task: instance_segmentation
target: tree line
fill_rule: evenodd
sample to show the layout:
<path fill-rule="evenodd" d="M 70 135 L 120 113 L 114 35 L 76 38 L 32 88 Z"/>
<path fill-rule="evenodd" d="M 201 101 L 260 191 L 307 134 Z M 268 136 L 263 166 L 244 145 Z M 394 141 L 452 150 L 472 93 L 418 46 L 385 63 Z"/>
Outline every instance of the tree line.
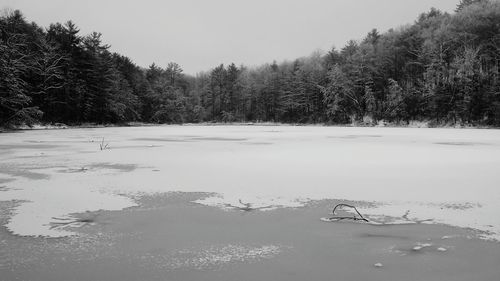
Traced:
<path fill-rule="evenodd" d="M 169 63 L 164 67 L 154 64 L 146 68 L 139 67 L 128 57 L 110 51 L 110 46 L 102 42 L 100 32 L 82 36 L 73 22 L 51 24 L 48 28 L 42 28 L 35 23 L 28 23 L 20 11 L 4 12 L 0 19 L 0 126 L 30 125 L 38 122 L 67 124 L 144 122 L 159 123 L 260 121 L 293 123 L 376 124 L 381 121 L 397 124 L 406 124 L 412 121 L 424 121 L 439 125 L 454 124 L 500 126 L 500 2 L 491 0 L 462 0 L 452 14 L 433 9 L 420 15 L 414 23 L 381 33 L 374 28 L 360 41 L 351 40 L 342 49 L 333 48 L 326 53 L 318 52 L 292 61 L 274 62 L 251 68 L 234 64 L 217 66 L 211 70 L 193 76 L 185 74 L 177 63 Z"/>

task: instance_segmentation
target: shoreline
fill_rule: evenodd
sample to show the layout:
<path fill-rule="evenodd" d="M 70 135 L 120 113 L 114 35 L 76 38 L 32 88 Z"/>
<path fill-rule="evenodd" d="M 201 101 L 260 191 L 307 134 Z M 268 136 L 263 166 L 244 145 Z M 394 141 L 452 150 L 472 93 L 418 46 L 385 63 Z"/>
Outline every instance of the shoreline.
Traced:
<path fill-rule="evenodd" d="M 500 129 L 500 127 L 491 126 L 475 125 L 466 126 L 457 124 L 429 125 L 430 122 L 426 121 L 418 121 L 405 125 L 388 123 L 383 125 L 365 124 L 358 124 L 354 123 L 350 124 L 313 123 L 285 123 L 263 122 L 211 122 L 189 123 L 162 123 L 150 123 L 134 122 L 119 124 L 92 124 L 68 125 L 63 123 L 49 124 L 35 124 L 32 126 L 19 126 L 15 128 L 10 128 L 0 127 L 0 133 L 9 133 L 22 131 L 43 130 L 85 129 L 102 128 L 117 128 L 140 127 L 153 127 L 176 126 L 204 126 L 208 127 L 227 126 L 269 126 L 314 127 L 323 127 L 358 128 L 415 128 L 438 129 L 481 129 L 490 130 Z"/>

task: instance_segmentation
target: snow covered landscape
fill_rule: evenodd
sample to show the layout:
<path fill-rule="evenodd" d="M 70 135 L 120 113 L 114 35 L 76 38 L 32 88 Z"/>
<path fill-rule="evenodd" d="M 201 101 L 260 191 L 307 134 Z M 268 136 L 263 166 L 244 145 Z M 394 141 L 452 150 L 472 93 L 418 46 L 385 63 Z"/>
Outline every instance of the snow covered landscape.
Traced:
<path fill-rule="evenodd" d="M 0 281 L 236 281 L 329 281 L 333 280 L 380 281 L 498 281 L 500 252 L 500 0 L 340 1 L 331 0 L 215 1 L 120 1 L 0 0 Z"/>

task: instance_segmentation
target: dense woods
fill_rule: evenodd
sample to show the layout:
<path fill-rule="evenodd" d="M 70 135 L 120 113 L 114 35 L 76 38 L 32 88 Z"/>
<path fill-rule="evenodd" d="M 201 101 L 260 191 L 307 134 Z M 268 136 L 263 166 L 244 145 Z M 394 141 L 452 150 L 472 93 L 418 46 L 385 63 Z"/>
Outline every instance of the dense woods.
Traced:
<path fill-rule="evenodd" d="M 280 63 L 274 62 L 253 68 L 233 64 L 217 66 L 211 70 L 194 76 L 186 75 L 178 64 L 152 65 L 145 69 L 135 65 L 130 58 L 110 51 L 110 47 L 103 42 L 99 32 L 83 36 L 73 22 L 53 24 L 46 28 L 27 22 L 20 11 L 4 12 L 0 19 L 0 126 L 30 125 L 38 122 L 75 124 L 88 123 L 119 123 L 136 121 L 157 123 L 263 121 L 295 123 L 362 124 L 370 125 L 385 122 L 404 125 L 411 121 L 425 121 L 437 126 L 453 124 L 500 126 L 500 2 L 484 0 L 462 0 L 453 15 L 434 9 L 420 15 L 414 23 L 381 33 L 374 28 L 360 41 L 350 41 L 340 49 L 333 48 L 326 53 L 316 52 L 306 57 Z"/>

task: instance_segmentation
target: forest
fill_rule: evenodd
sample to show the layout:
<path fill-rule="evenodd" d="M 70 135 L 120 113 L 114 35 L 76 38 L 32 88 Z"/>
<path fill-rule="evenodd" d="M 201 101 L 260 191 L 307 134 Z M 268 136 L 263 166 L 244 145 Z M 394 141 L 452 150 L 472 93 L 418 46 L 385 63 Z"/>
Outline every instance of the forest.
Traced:
<path fill-rule="evenodd" d="M 4 11 L 0 17 L 0 127 L 14 127 L 22 125 L 63 123 L 71 125 L 86 124 L 125 124 L 131 122 L 159 123 L 238 122 L 261 122 L 375 125 L 381 122 L 404 126 L 413 121 L 426 122 L 435 126 L 459 125 L 500 127 L 500 2 L 492 0 L 461 0 L 454 13 L 447 13 L 434 9 L 421 14 L 414 22 L 382 33 L 373 28 L 364 38 L 347 42 L 345 46 L 284 62 L 272 62 L 256 67 L 231 64 L 216 66 L 212 69 L 193 75 L 183 73 L 182 67 L 174 62 L 162 65 L 154 63 L 147 68 L 136 65 L 131 58 L 111 51 L 98 32 L 83 36 L 74 22 L 55 23 L 45 28 L 27 21 L 21 11 Z"/>

